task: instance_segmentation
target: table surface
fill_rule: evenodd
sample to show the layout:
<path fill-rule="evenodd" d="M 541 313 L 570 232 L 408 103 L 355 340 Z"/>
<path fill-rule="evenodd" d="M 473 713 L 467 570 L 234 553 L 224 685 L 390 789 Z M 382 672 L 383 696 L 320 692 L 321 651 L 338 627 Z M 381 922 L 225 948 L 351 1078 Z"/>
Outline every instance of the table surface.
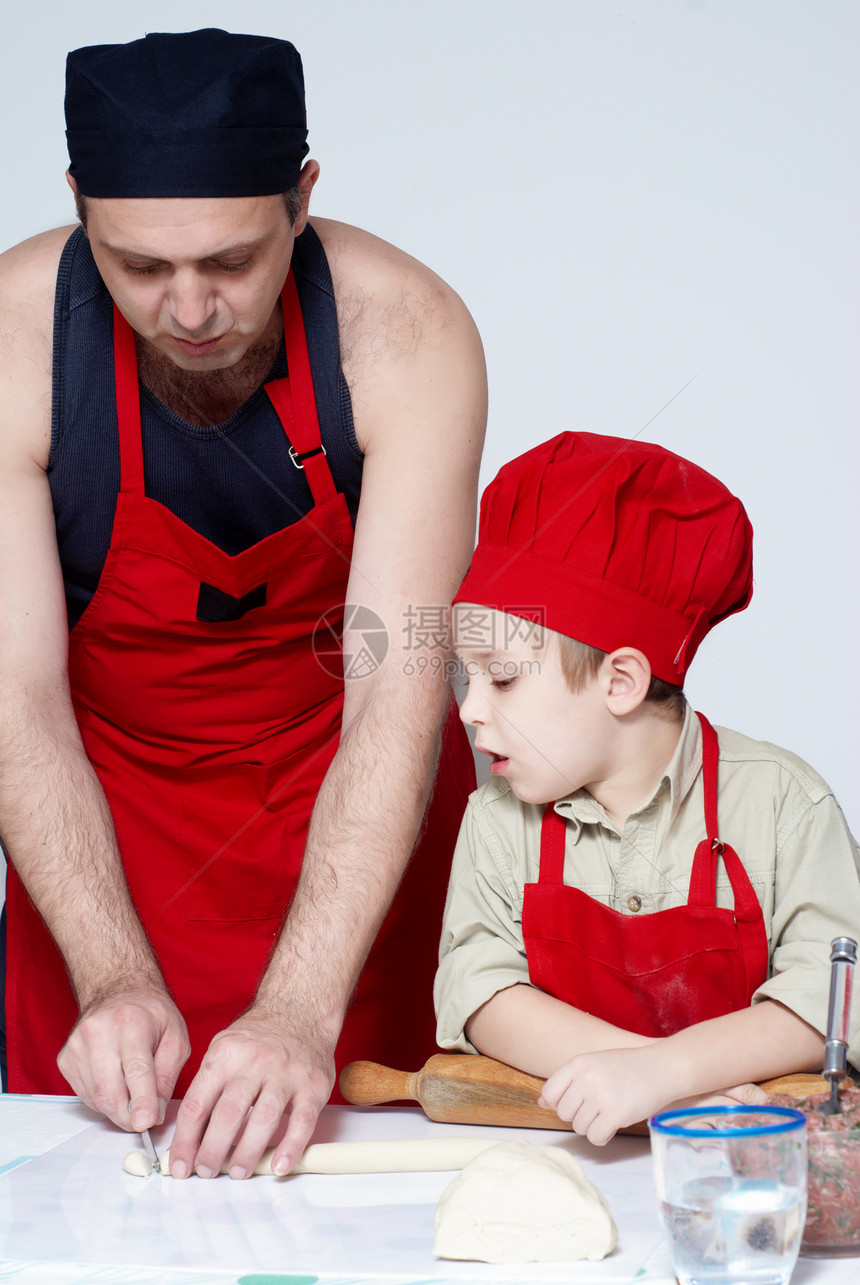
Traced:
<path fill-rule="evenodd" d="M 569 1133 L 437 1124 L 415 1107 L 326 1107 L 313 1141 L 470 1136 L 565 1146 L 607 1197 L 618 1227 L 618 1248 L 601 1262 L 504 1266 L 443 1261 L 433 1255 L 433 1212 L 453 1173 L 263 1177 L 235 1183 L 225 1176 L 211 1181 L 130 1178 L 121 1171 L 121 1160 L 139 1140 L 108 1125 L 74 1098 L 0 1095 L 0 1282 L 47 1285 L 335 1285 L 423 1285 L 475 1281 L 538 1285 L 542 1282 L 581 1283 L 671 1285 L 672 1276 L 656 1212 L 648 1139 L 618 1138 L 600 1149 Z M 858 1279 L 859 1260 L 827 1261 L 800 1259 L 791 1285 L 844 1285 Z M 156 1142 L 159 1147 L 169 1142 L 170 1128 Z"/>

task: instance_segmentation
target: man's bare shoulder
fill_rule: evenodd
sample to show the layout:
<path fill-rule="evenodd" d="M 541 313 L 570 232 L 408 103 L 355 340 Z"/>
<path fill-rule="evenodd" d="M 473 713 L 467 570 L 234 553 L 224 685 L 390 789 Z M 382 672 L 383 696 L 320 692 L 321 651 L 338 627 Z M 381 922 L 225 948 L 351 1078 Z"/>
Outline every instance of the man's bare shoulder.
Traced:
<path fill-rule="evenodd" d="M 60 253 L 73 228 L 66 227 L 39 234 L 0 254 L 0 405 L 2 409 L 1 439 L 5 459 L 30 458 L 45 468 L 50 439 L 50 414 L 54 293 Z"/>
<path fill-rule="evenodd" d="M 66 226 L 38 234 L 14 246 L 0 254 L 0 289 L 4 305 L 40 299 L 49 294 L 52 300 L 61 251 L 75 227 Z"/>
<path fill-rule="evenodd" d="M 331 219 L 314 217 L 311 221 L 324 246 L 334 276 L 347 288 L 359 288 L 372 283 L 375 289 L 379 280 L 406 283 L 416 286 L 431 285 L 453 296 L 454 292 L 428 267 L 392 244 L 363 229 Z"/>
<path fill-rule="evenodd" d="M 437 445 L 444 443 L 450 457 L 462 457 L 464 470 L 470 472 L 478 459 L 486 418 L 486 374 L 482 345 L 474 322 L 458 294 L 428 267 L 392 245 L 360 229 L 325 219 L 312 221 L 326 251 L 336 299 L 342 369 L 350 389 L 356 435 L 364 454 L 383 448 L 395 453 L 412 449 L 432 431 Z"/>
<path fill-rule="evenodd" d="M 62 250 L 73 228 L 63 227 L 36 235 L 0 254 L 0 333 L 7 339 L 15 337 L 14 350 L 7 355 L 14 359 L 15 350 L 26 360 L 34 355 L 30 350 L 33 344 L 42 352 L 46 340 L 50 341 L 53 324 L 53 305 L 58 264 Z"/>
<path fill-rule="evenodd" d="M 336 297 L 344 366 L 362 366 L 374 357 L 413 353 L 418 343 L 430 340 L 434 334 L 453 327 L 468 332 L 475 328 L 466 306 L 453 289 L 427 266 L 391 244 L 359 228 L 328 219 L 315 218 L 311 221 L 326 251 Z"/>

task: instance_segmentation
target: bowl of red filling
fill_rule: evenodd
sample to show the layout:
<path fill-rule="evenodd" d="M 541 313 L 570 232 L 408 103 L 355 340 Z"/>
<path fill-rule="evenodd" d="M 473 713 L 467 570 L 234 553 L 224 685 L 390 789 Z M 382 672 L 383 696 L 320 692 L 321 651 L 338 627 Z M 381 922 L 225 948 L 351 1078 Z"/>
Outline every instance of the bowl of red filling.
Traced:
<path fill-rule="evenodd" d="M 820 1109 L 830 1090 L 805 1096 L 777 1092 L 771 1096 L 774 1104 L 794 1106 L 807 1114 L 808 1163 L 808 1201 L 806 1221 L 800 1251 L 802 1255 L 814 1257 L 860 1256 L 860 1088 L 844 1081 L 839 1093 L 840 1113 L 825 1116 Z"/>

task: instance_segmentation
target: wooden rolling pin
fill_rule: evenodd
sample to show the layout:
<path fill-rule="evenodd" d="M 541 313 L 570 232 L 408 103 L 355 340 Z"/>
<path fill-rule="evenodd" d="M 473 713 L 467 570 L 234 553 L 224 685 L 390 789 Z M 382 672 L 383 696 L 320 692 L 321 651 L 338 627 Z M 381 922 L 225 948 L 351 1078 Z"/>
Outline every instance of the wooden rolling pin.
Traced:
<path fill-rule="evenodd" d="M 398 1100 L 416 1100 L 431 1120 L 448 1123 L 570 1130 L 570 1124 L 560 1120 L 554 1111 L 540 1107 L 537 1102 L 545 1081 L 485 1056 L 441 1053 L 431 1057 L 422 1069 L 413 1073 L 400 1071 L 367 1061 L 357 1061 L 344 1066 L 339 1081 L 341 1093 L 348 1102 L 358 1105 L 375 1105 Z M 829 1092 L 829 1083 L 817 1074 L 785 1076 L 763 1082 L 760 1086 L 767 1092 L 803 1096 Z M 619 1130 L 622 1134 L 648 1136 L 647 1122 L 642 1121 Z"/>
<path fill-rule="evenodd" d="M 431 1120 L 448 1123 L 570 1130 L 570 1124 L 562 1121 L 554 1111 L 538 1106 L 538 1099 L 545 1081 L 485 1056 L 443 1053 L 432 1056 L 420 1071 L 407 1073 L 366 1061 L 353 1062 L 343 1068 L 339 1082 L 340 1091 L 348 1102 L 358 1105 L 375 1105 L 397 1100 L 416 1100 Z M 647 1124 L 641 1123 L 619 1131 L 647 1136 Z"/>
<path fill-rule="evenodd" d="M 830 1082 L 821 1075 L 813 1073 L 796 1073 L 782 1076 L 762 1082 L 759 1086 L 769 1094 L 783 1094 L 799 1099 L 829 1095 L 830 1091 Z M 854 1083 L 849 1076 L 840 1082 L 839 1089 L 851 1087 Z"/>

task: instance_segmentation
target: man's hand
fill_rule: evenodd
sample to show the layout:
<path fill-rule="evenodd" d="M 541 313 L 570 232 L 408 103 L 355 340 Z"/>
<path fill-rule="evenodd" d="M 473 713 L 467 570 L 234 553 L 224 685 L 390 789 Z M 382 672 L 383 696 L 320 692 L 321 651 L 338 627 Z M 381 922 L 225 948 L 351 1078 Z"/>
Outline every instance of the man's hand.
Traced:
<path fill-rule="evenodd" d="M 130 987 L 87 1004 L 58 1057 L 58 1067 L 82 1101 L 123 1129 L 138 1132 L 161 1123 L 177 1078 L 191 1050 L 184 1020 L 164 989 L 134 989 Z"/>
<path fill-rule="evenodd" d="M 218 1175 L 230 1152 L 229 1176 L 239 1179 L 251 1176 L 266 1147 L 274 1146 L 273 1173 L 288 1174 L 306 1146 L 334 1084 L 334 1051 L 336 1033 L 328 1039 L 316 1032 L 310 1036 L 311 1023 L 300 1023 L 295 1016 L 266 1009 L 259 1002 L 213 1040 L 180 1108 L 176 1129 L 170 1148 L 170 1175 L 183 1178 L 194 1172 L 204 1178 Z"/>

